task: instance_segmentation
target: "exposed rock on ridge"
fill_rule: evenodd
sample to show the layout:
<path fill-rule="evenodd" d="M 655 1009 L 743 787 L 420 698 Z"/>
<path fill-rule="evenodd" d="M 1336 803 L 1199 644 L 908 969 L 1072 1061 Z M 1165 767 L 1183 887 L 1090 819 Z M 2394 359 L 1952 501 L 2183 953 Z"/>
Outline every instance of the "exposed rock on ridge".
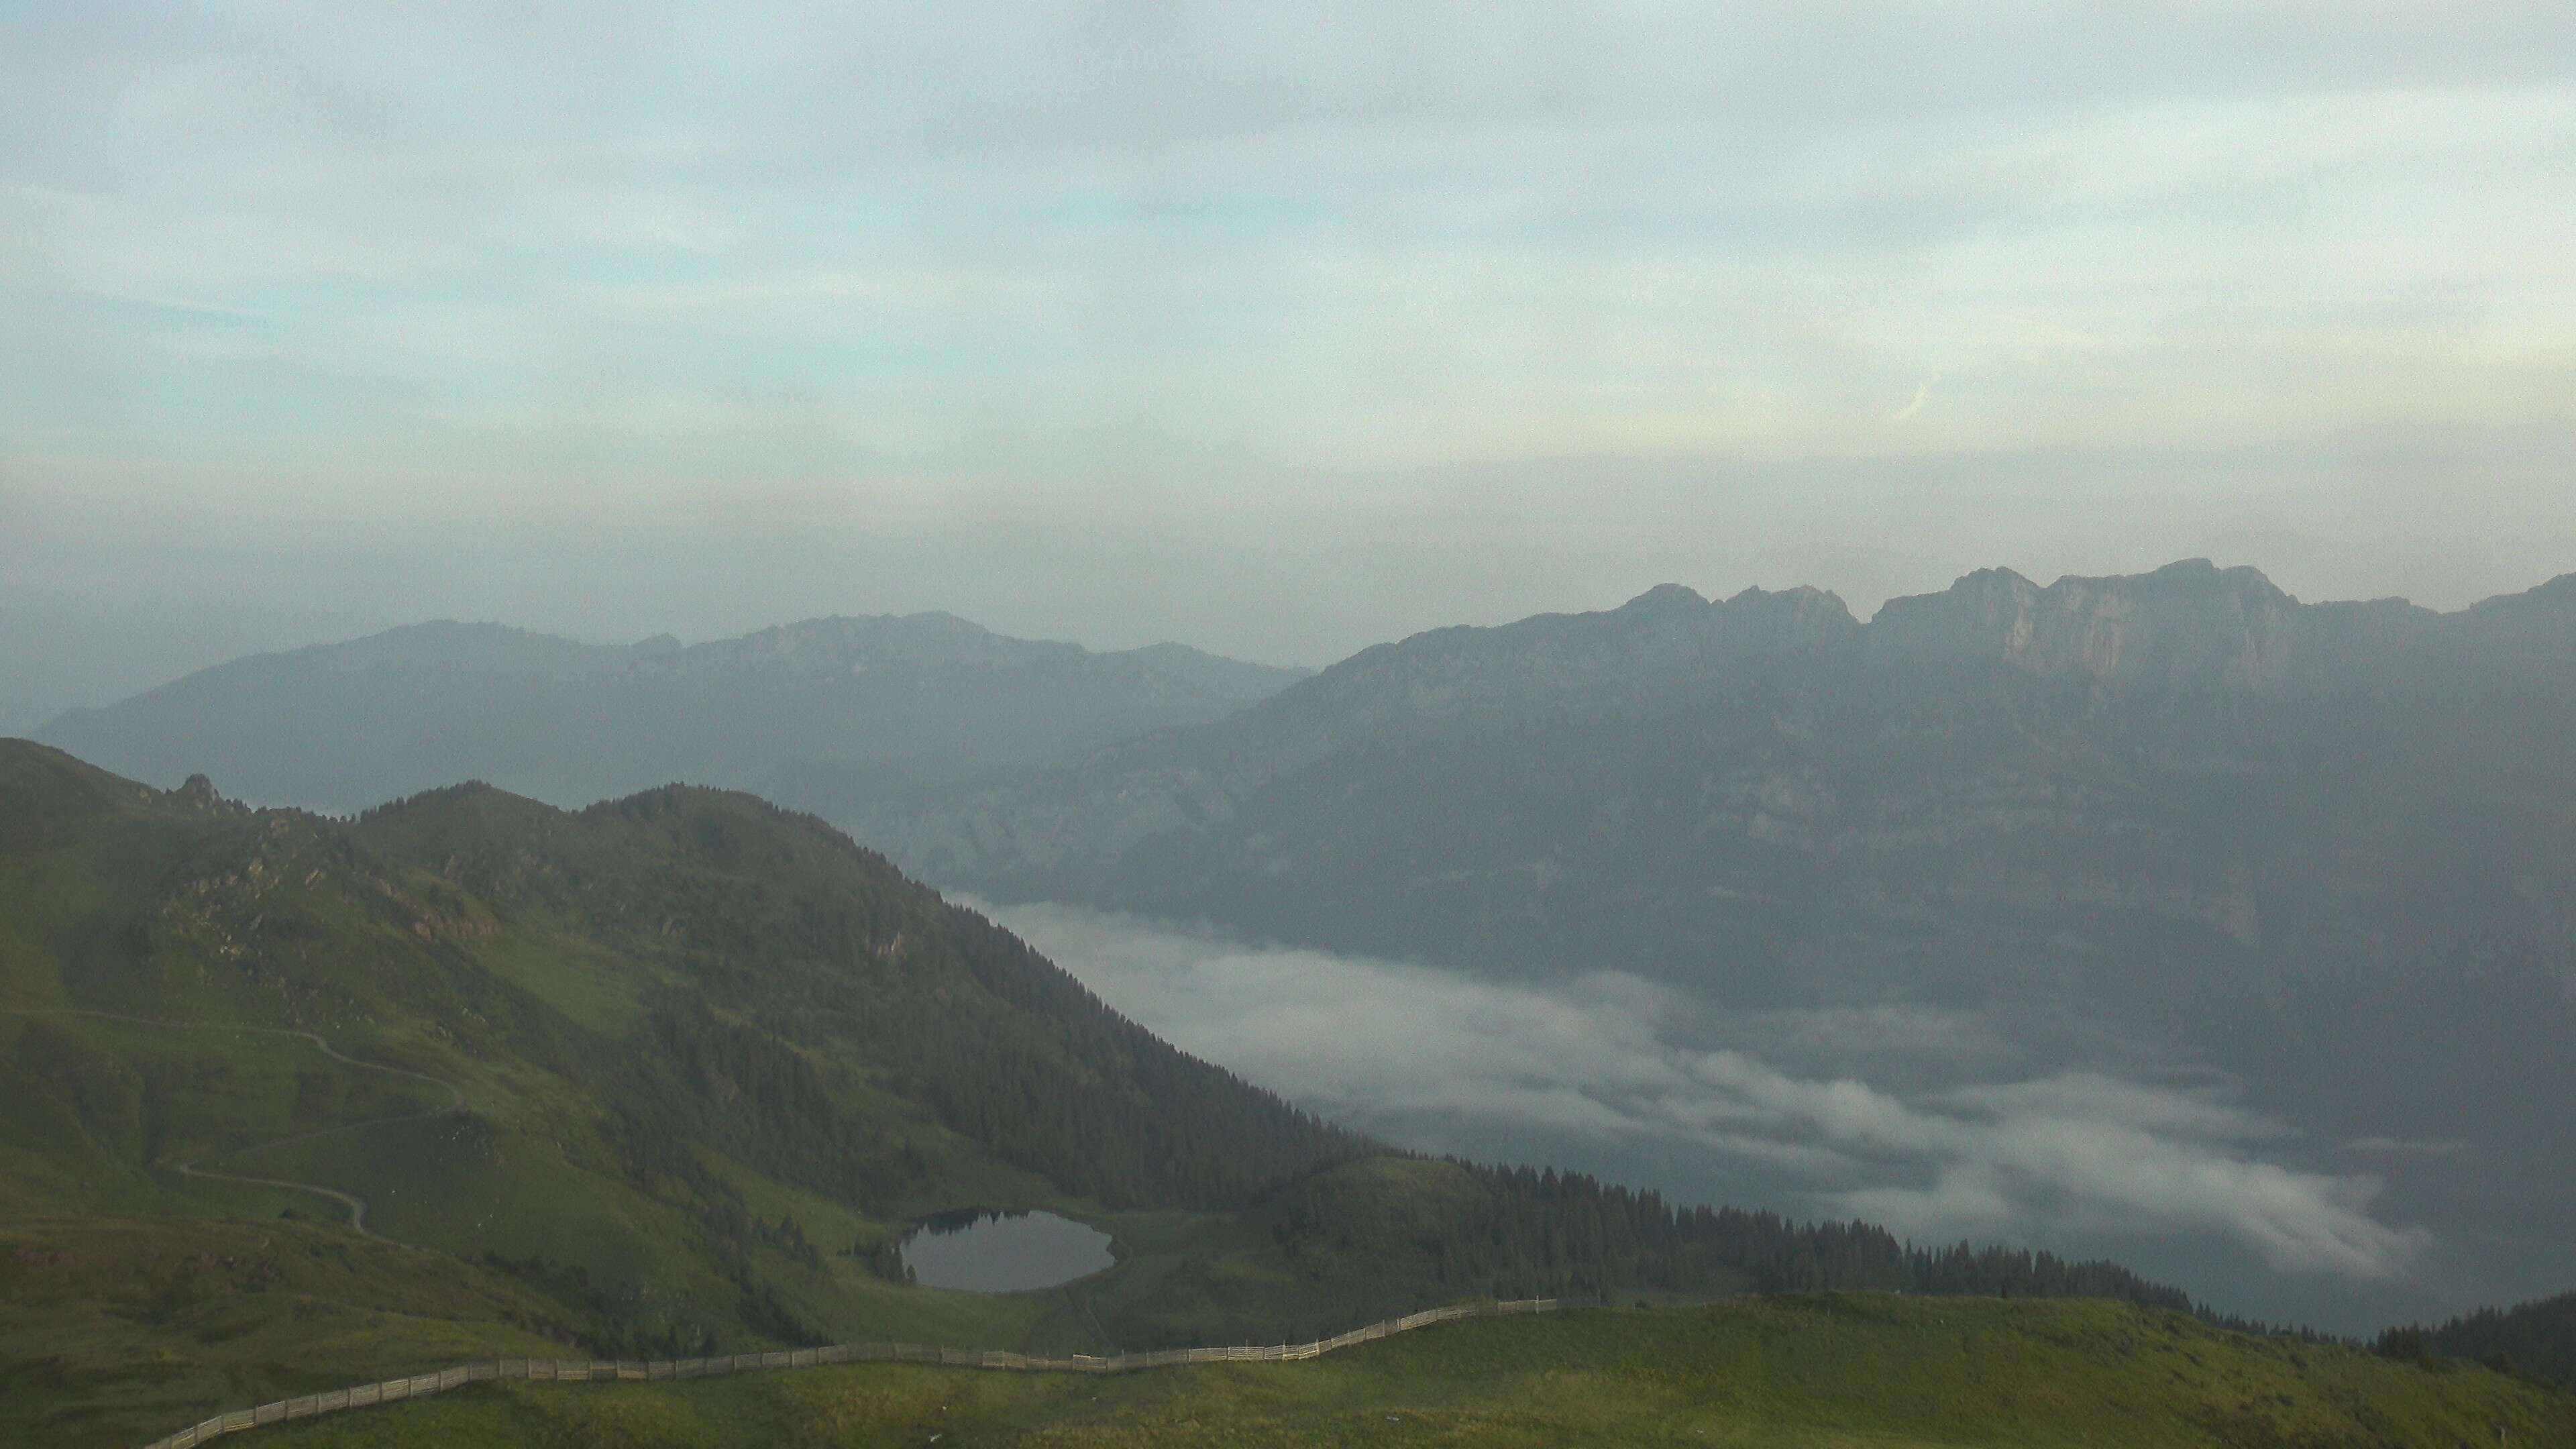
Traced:
<path fill-rule="evenodd" d="M 1209 924 L 1244 937 L 1503 972 L 1628 971 L 1664 977 L 1737 1007 L 1874 1007 L 1897 1001 L 2001 1014 L 2070 1063 L 2135 1057 L 2270 1079 L 2374 1130 L 2460 1090 L 2463 1043 L 2479 1042 L 2497 1112 L 2527 1115 L 2510 1066 L 2559 1051 L 2576 985 L 2576 577 L 2445 615 L 2396 600 L 2303 605 L 2254 570 L 2190 561 L 2134 577 L 2035 583 L 2003 569 L 1972 574 L 1944 592 L 1892 601 L 1863 626 L 1829 593 L 1752 590 L 1718 602 L 1666 585 L 1613 610 L 1431 632 L 1364 652 L 1230 719 L 1103 748 L 1075 766 L 889 804 L 855 819 L 859 833 L 928 878 L 1005 901 L 1047 899 Z"/>
<path fill-rule="evenodd" d="M 2145 575 L 2103 578 L 2065 577 L 2044 588 L 2008 569 L 1986 569 L 1968 575 L 1944 593 L 1889 600 L 1867 628 L 1867 650 L 1872 661 L 1994 658 L 2044 676 L 2080 674 L 2108 680 L 2150 677 L 2173 679 L 2216 678 L 2247 687 L 2277 682 L 2300 652 L 2304 607 L 2250 566 L 2220 570 L 2204 558 L 2175 563 Z"/>
<path fill-rule="evenodd" d="M 1753 588 L 1714 602 L 1679 584 L 1659 585 L 1611 611 L 1541 615 L 1494 628 L 1448 627 L 1363 651 L 1280 698 L 1281 708 L 1309 706 L 1379 718 L 1390 712 L 1435 713 L 1480 700 L 1628 686 L 1766 655 L 1856 656 L 1873 665 L 1997 662 L 2040 677 L 2219 685 L 2258 690 L 2430 642 L 2539 657 L 2576 655 L 2576 575 L 2448 615 L 2398 600 L 2304 604 L 2253 568 L 2192 559 L 2134 576 L 2065 576 L 2044 587 L 2007 568 L 1978 569 L 1942 592 L 1891 599 L 1864 625 L 1837 595 L 1804 586 L 1776 592 Z"/>

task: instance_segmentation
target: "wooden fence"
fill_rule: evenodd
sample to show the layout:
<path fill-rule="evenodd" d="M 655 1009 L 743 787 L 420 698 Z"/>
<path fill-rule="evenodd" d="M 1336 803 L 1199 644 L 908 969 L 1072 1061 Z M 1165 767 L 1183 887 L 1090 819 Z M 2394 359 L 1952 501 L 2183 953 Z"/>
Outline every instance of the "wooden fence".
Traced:
<path fill-rule="evenodd" d="M 501 1359 L 474 1362 L 423 1374 L 287 1399 L 215 1416 L 154 1442 L 146 1449 L 188 1449 L 227 1434 L 269 1424 L 426 1396 L 477 1383 L 510 1380 L 545 1382 L 672 1381 L 763 1370 L 868 1362 L 895 1362 L 1020 1371 L 1114 1373 L 1198 1363 L 1293 1362 L 1441 1322 L 1469 1317 L 1551 1311 L 1557 1300 L 1535 1299 L 1457 1305 L 1427 1310 L 1304 1344 L 1191 1348 L 1105 1355 L 1048 1356 L 884 1342 L 852 1343 L 817 1348 L 674 1360 L 629 1361 Z"/>

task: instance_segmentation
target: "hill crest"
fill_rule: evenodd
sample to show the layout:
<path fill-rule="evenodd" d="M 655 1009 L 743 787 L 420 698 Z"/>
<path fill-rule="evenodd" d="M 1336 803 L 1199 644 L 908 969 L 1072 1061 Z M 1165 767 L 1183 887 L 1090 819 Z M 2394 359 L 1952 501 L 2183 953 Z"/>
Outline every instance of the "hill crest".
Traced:
<path fill-rule="evenodd" d="M 627 646 L 589 645 L 502 624 L 431 621 L 343 642 L 247 657 L 188 676 L 109 707 L 66 713 L 35 735 L 128 775 L 166 785 L 205 772 L 245 799 L 344 812 L 460 779 L 479 777 L 561 806 L 583 805 L 675 779 L 752 790 L 800 805 L 839 809 L 865 798 L 962 779 L 984 771 L 1035 767 L 1150 730 L 1217 719 L 1305 676 L 1169 644 L 1102 653 L 1069 643 L 1015 639 L 947 613 L 818 618 L 690 646 L 662 637 Z"/>

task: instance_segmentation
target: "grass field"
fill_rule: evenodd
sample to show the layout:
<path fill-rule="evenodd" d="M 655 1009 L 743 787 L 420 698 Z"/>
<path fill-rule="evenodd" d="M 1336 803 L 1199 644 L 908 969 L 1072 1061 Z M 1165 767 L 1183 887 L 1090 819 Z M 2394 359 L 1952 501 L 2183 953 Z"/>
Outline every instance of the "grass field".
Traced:
<path fill-rule="evenodd" d="M 468 1444 L 500 1449 L 821 1449 L 825 1446 L 1043 1444 L 1073 1446 L 1452 1444 L 1530 1445 L 1943 1446 L 2233 1446 L 2284 1449 L 2403 1446 L 2559 1445 L 2576 1443 L 2576 1397 L 2461 1362 L 2398 1363 L 2348 1349 L 2225 1334 L 2187 1318 L 2104 1303 L 1820 1295 L 1671 1309 L 1570 1311 L 1537 1319 L 1474 1320 L 1435 1327 L 1298 1365 L 1203 1365 L 1107 1378 L 880 1365 L 781 1371 L 685 1383 L 596 1385 L 503 1384 L 258 1432 L 278 1449 L 411 1449 Z"/>
<path fill-rule="evenodd" d="M 341 1229 L 310 1223 L 162 1217 L 34 1219 L 0 1224 L 0 1365 L 0 1444 L 70 1448 L 141 1444 L 216 1410 L 476 1356 L 559 1353 L 585 1323 L 506 1277 L 459 1263 L 445 1255 L 357 1237 Z"/>

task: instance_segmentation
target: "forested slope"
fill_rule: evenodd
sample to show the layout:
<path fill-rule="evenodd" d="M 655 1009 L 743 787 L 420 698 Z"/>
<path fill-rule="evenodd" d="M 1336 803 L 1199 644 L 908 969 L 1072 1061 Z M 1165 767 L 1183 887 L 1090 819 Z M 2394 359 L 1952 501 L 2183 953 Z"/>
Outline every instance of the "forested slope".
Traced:
<path fill-rule="evenodd" d="M 2426 1353 L 2479 1360 L 2547 1379 L 2576 1390 L 2576 1291 L 2502 1308 L 2488 1308 L 2452 1318 L 2435 1327 L 2397 1329 L 2382 1338 L 2382 1348 L 2402 1356 Z"/>

